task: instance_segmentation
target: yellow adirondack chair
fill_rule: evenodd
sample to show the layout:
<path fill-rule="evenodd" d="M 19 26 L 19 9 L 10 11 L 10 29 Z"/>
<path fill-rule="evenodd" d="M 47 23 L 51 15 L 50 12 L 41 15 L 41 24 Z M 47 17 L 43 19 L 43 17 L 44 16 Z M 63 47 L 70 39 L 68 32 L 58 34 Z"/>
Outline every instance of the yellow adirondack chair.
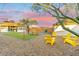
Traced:
<path fill-rule="evenodd" d="M 48 44 L 49 42 L 50 45 L 54 45 L 55 41 L 54 39 L 50 38 L 48 38 L 45 43 Z"/>
<path fill-rule="evenodd" d="M 64 37 L 64 43 L 68 43 L 71 44 L 72 46 L 77 46 L 79 44 L 75 40 L 77 40 L 78 39 L 78 37 L 72 38 L 71 36 L 73 35 L 70 33 L 67 34 L 66 36 Z M 74 40 L 74 39 L 76 39 Z"/>
<path fill-rule="evenodd" d="M 57 33 L 56 32 L 52 32 L 52 36 L 56 37 L 57 35 Z"/>
<path fill-rule="evenodd" d="M 74 36 L 73 40 L 78 40 L 79 37 L 78 36 Z"/>
<path fill-rule="evenodd" d="M 51 35 L 46 35 L 45 38 L 45 43 L 48 44 L 49 42 L 50 45 L 54 45 L 56 37 L 56 32 L 53 32 L 51 37 Z"/>
<path fill-rule="evenodd" d="M 77 46 L 77 44 L 74 40 L 67 38 L 64 40 L 64 43 L 68 43 L 72 45 L 73 46 Z"/>
<path fill-rule="evenodd" d="M 64 40 L 66 38 L 70 38 L 72 35 L 73 34 L 69 33 L 65 36 L 63 36 Z"/>

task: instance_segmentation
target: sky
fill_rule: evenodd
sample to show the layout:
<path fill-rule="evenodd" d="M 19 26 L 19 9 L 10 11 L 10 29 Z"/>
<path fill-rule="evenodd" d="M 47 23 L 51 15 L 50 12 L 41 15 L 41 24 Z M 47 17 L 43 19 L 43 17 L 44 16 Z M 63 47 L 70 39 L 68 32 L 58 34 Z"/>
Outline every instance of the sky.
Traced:
<path fill-rule="evenodd" d="M 26 10 L 31 10 L 32 4 L 28 3 L 27 4 L 23 3 L 0 3 L 0 10 L 13 10 L 11 9 L 16 10 L 21 10 L 19 11 Z"/>
<path fill-rule="evenodd" d="M 42 13 L 40 16 L 39 13 L 32 11 L 32 4 L 30 3 L 0 3 L 0 21 L 11 20 L 18 21 L 24 18 L 31 18 L 38 21 L 39 26 L 50 26 L 55 23 L 57 22 L 56 18 L 53 17 L 47 13 L 42 12 Z M 58 7 L 58 4 L 56 4 L 54 5 Z M 63 4 L 59 4 L 62 6 L 63 6 Z M 73 12 L 72 10 L 71 14 Z"/>
<path fill-rule="evenodd" d="M 23 16 L 23 13 L 30 11 L 31 11 L 32 5 L 33 4 L 27 4 L 29 3 L 26 4 L 22 3 L 24 4 L 20 3 L 16 4 L 18 3 L 0 3 L 0 20 L 5 19 L 20 20 L 19 19 L 23 18 L 22 14 Z"/>
<path fill-rule="evenodd" d="M 44 13 L 40 16 L 37 12 L 33 12 L 32 9 L 32 4 L 30 3 L 0 3 L 0 21 L 11 20 L 18 21 L 24 18 L 31 18 L 38 21 L 39 26 L 48 26 L 53 25 L 51 24 L 56 22 L 54 21 L 52 20 L 56 18 L 51 17 L 49 14 Z"/>

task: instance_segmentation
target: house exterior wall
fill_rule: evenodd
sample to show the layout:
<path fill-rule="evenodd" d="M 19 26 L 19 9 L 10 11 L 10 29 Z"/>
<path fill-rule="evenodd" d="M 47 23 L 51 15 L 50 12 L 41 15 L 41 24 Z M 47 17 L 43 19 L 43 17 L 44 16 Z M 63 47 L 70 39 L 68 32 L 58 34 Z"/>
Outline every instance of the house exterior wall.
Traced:
<path fill-rule="evenodd" d="M 25 32 L 27 30 L 24 30 L 24 27 L 18 27 L 17 30 L 17 32 Z"/>
<path fill-rule="evenodd" d="M 8 27 L 0 27 L 0 32 L 9 32 Z M 17 32 L 24 32 L 24 31 L 23 27 L 18 27 L 17 30 Z M 15 32 L 15 31 L 14 30 L 14 32 Z"/>
<path fill-rule="evenodd" d="M 8 32 L 8 27 L 0 27 L 0 32 Z"/>

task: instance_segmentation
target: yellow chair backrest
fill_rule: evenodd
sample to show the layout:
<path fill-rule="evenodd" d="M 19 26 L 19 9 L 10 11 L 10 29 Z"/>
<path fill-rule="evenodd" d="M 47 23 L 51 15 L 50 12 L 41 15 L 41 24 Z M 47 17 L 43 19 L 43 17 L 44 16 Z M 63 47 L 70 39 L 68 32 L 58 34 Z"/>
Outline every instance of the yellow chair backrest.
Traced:
<path fill-rule="evenodd" d="M 44 36 L 47 37 L 48 37 L 48 38 L 52 36 L 48 35 Z"/>
<path fill-rule="evenodd" d="M 72 35 L 73 34 L 69 33 L 65 36 L 67 37 L 71 37 Z"/>
<path fill-rule="evenodd" d="M 47 39 L 52 37 L 50 35 L 46 35 L 44 38 Z"/>
<path fill-rule="evenodd" d="M 71 33 L 68 33 L 64 36 L 62 36 L 64 39 L 69 38 L 67 39 L 71 38 L 72 34 Z"/>
<path fill-rule="evenodd" d="M 57 33 L 56 32 L 52 32 L 52 36 L 57 36 Z"/>
<path fill-rule="evenodd" d="M 74 40 L 77 40 L 79 37 L 78 36 L 74 36 Z"/>

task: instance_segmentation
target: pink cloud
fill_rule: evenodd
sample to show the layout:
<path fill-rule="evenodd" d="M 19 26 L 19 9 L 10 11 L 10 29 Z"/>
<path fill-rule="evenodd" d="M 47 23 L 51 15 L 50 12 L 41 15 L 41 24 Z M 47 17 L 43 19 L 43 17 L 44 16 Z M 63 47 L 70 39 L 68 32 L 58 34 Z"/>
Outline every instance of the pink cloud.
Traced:
<path fill-rule="evenodd" d="M 57 22 L 56 18 L 54 17 L 35 17 L 37 18 L 33 18 L 31 19 L 36 20 L 40 23 L 37 24 L 42 27 L 48 26 L 47 27 L 52 25 Z"/>
<path fill-rule="evenodd" d="M 24 18 L 32 18 L 37 16 L 38 14 L 34 12 L 30 11 L 26 12 L 23 13 Z"/>
<path fill-rule="evenodd" d="M 56 18 L 54 17 L 38 17 L 34 18 L 31 19 L 35 20 L 40 20 L 47 21 L 56 20 Z"/>

